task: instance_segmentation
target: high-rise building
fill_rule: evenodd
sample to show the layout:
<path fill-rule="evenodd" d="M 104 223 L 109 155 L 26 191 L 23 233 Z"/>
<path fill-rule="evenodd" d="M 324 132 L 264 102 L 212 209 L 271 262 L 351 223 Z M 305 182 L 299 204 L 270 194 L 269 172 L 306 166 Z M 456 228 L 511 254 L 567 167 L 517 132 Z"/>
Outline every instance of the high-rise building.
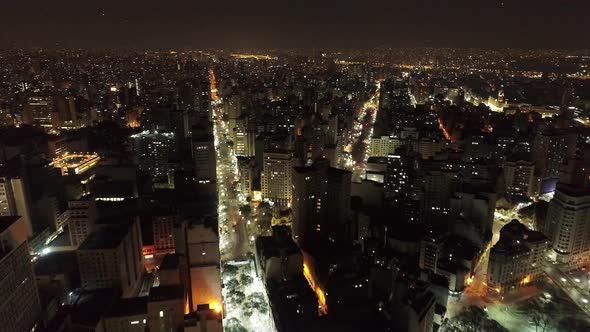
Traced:
<path fill-rule="evenodd" d="M 414 159 L 403 154 L 390 154 L 387 158 L 387 168 L 384 180 L 385 194 L 387 198 L 392 198 L 404 196 L 410 196 L 413 191 L 414 171 Z"/>
<path fill-rule="evenodd" d="M 243 118 L 235 120 L 236 124 L 232 132 L 232 139 L 234 142 L 234 147 L 236 155 L 250 157 L 255 155 L 255 147 L 256 131 L 255 127 L 249 119 Z"/>
<path fill-rule="evenodd" d="M 590 191 L 587 189 L 581 189 L 565 184 L 559 184 L 552 200 L 550 201 L 544 228 L 548 237 L 552 244 L 553 252 L 558 262 L 574 266 L 583 264 L 590 261 L 590 225 L 588 221 L 590 217 Z"/>
<path fill-rule="evenodd" d="M 185 308 L 185 300 L 183 286 L 181 285 L 169 285 L 165 286 L 155 287 L 151 288 L 147 305 L 147 311 L 149 331 L 178 331 L 184 329 L 184 322 Z"/>
<path fill-rule="evenodd" d="M 179 109 L 188 110 L 191 125 L 197 122 L 200 117 L 204 116 L 210 118 L 210 114 L 212 110 L 211 105 L 211 87 L 209 81 L 203 77 L 203 79 L 193 79 L 180 81 L 177 85 L 177 105 Z"/>
<path fill-rule="evenodd" d="M 395 110 L 403 109 L 411 105 L 411 100 L 409 92 L 409 86 L 407 81 L 401 80 L 397 80 L 389 79 L 383 83 L 383 84 L 379 98 L 379 105 L 381 109 L 397 109 Z"/>
<path fill-rule="evenodd" d="M 192 140 L 192 148 L 193 158 L 195 165 L 195 179 L 199 184 L 216 183 L 216 155 L 213 135 L 208 124 L 207 127 L 197 130 L 193 129 Z"/>
<path fill-rule="evenodd" d="M 172 147 L 174 143 L 174 133 L 151 131 L 146 131 L 131 136 L 133 141 L 139 168 L 153 177 L 154 183 L 171 183 L 172 175 L 169 165 L 169 158 Z"/>
<path fill-rule="evenodd" d="M 293 237 L 299 244 L 303 243 L 315 234 L 322 234 L 326 231 L 321 229 L 327 216 L 325 207 L 327 200 L 327 179 L 324 167 L 320 166 L 308 166 L 306 167 L 297 167 L 293 168 L 292 178 L 293 186 L 292 214 L 293 218 Z"/>
<path fill-rule="evenodd" d="M 240 177 L 240 190 L 243 196 L 247 197 L 251 195 L 253 181 L 254 179 L 254 172 L 255 162 L 253 157 L 237 157 L 238 162 L 238 166 Z"/>
<path fill-rule="evenodd" d="M 11 216 L 1 216 L 0 221 L 0 288 L 2 292 L 2 301 L 0 301 L 0 327 L 1 331 L 29 332 L 33 329 L 41 313 L 41 304 L 29 253 L 27 227 L 23 218 Z"/>
<path fill-rule="evenodd" d="M 243 124 L 243 121 L 240 121 L 233 130 L 232 137 L 234 143 L 234 147 L 236 155 L 241 156 L 246 156 L 247 142 L 247 134 Z"/>
<path fill-rule="evenodd" d="M 559 177 L 560 166 L 565 162 L 574 156 L 576 148 L 576 134 L 559 130 L 545 130 L 538 132 L 535 136 L 533 146 L 533 161 L 535 168 L 535 173 L 538 183 L 538 193 L 542 194 L 554 191 Z"/>
<path fill-rule="evenodd" d="M 431 158 L 441 151 L 448 148 L 452 149 L 456 149 L 456 144 L 447 141 L 427 138 L 428 137 L 424 137 L 417 140 L 412 140 L 412 149 L 421 155 L 422 159 L 426 160 Z"/>
<path fill-rule="evenodd" d="M 525 285 L 536 279 L 543 274 L 543 264 L 548 246 L 548 240 L 542 233 L 531 230 L 516 220 L 513 220 L 502 228 L 500 232 L 500 240 L 491 248 L 488 266 L 487 281 L 488 286 L 502 293 L 506 292 L 516 287 Z"/>
<path fill-rule="evenodd" d="M 33 213 L 32 208 L 32 200 L 30 191 L 26 182 L 25 177 L 16 174 L 18 173 L 8 170 L 4 170 L 1 175 L 0 180 L 0 216 L 21 216 L 27 228 L 28 237 L 31 237 L 34 233 L 34 228 L 32 224 L 32 217 Z"/>
<path fill-rule="evenodd" d="M 175 215 L 154 215 L 152 218 L 153 235 L 154 241 L 155 253 L 158 255 L 163 255 L 169 253 L 174 253 L 175 249 L 174 234 L 174 225 L 177 219 Z"/>
<path fill-rule="evenodd" d="M 524 197 L 528 197 L 534 195 L 534 190 L 533 186 L 534 182 L 534 164 L 531 162 L 521 160 L 517 161 L 508 161 L 504 162 L 502 170 L 503 172 L 505 191 L 506 195 L 511 198 Z"/>
<path fill-rule="evenodd" d="M 87 239 L 80 245 L 77 252 L 82 288 L 88 290 L 111 288 L 116 288 L 120 290 L 123 297 L 129 297 L 134 295 L 141 283 L 143 267 L 142 242 L 139 221 L 135 220 L 116 224 L 103 226 L 89 235 Z"/>
<path fill-rule="evenodd" d="M 450 198 L 456 186 L 457 178 L 457 173 L 452 171 L 429 171 L 424 173 L 422 181 L 422 190 L 420 203 L 421 219 L 428 223 L 438 223 L 447 219 L 448 217 L 450 206 Z"/>
<path fill-rule="evenodd" d="M 135 332 L 152 331 L 156 332 L 181 331 L 190 329 L 189 325 L 185 325 L 185 299 L 183 291 L 183 286 L 179 284 L 172 285 L 161 285 L 150 289 L 149 296 L 117 299 L 112 305 L 108 306 L 108 310 L 102 315 L 104 331 L 113 332 L 118 331 Z M 216 330 L 203 329 L 200 325 L 193 330 L 200 331 L 210 331 L 221 332 L 220 323 L 218 323 L 220 329 Z M 214 318 L 203 317 L 205 322 Z"/>
<path fill-rule="evenodd" d="M 273 202 L 283 207 L 288 206 L 291 199 L 292 189 L 293 158 L 291 153 L 286 151 L 267 151 L 269 152 L 264 152 L 263 169 L 261 176 L 261 186 L 263 198 Z"/>
<path fill-rule="evenodd" d="M 97 208 L 96 203 L 89 195 L 80 200 L 68 202 L 67 221 L 68 229 L 72 246 L 76 248 L 85 241 L 89 234 L 95 231 L 97 215 Z"/>
<path fill-rule="evenodd" d="M 272 229 L 272 236 L 261 236 L 256 238 L 255 244 L 256 250 L 255 249 L 256 267 L 259 274 L 265 283 L 270 283 L 271 281 L 290 280 L 303 273 L 303 256 L 300 249 L 293 240 L 287 230 L 286 226 L 274 226 Z"/>
<path fill-rule="evenodd" d="M 327 235 L 333 240 L 339 240 L 351 239 L 353 231 L 351 223 L 351 190 L 352 172 L 330 167 L 327 170 L 327 194 L 325 207 L 327 219 Z"/>
<path fill-rule="evenodd" d="M 196 310 L 199 305 L 209 305 L 210 308 L 219 308 L 222 302 L 221 287 L 220 262 L 219 239 L 217 229 L 206 225 L 202 223 L 193 223 L 185 222 L 175 226 L 175 239 L 176 253 L 181 254 L 187 262 L 188 271 L 190 283 L 190 302 L 192 310 Z"/>
<path fill-rule="evenodd" d="M 473 243 L 483 243 L 486 238 L 492 233 L 492 228 L 496 203 L 496 195 L 491 188 L 487 188 L 468 185 L 464 185 L 451 195 L 450 200 L 450 208 L 449 215 L 451 224 L 460 225 L 459 228 L 454 230 L 454 233 L 461 235 L 466 238 L 471 238 Z M 465 223 L 469 223 L 473 228 L 474 231 L 471 237 L 466 232 Z"/>
<path fill-rule="evenodd" d="M 422 238 L 420 244 L 419 267 L 422 269 L 429 270 L 437 274 L 437 263 L 444 245 L 442 237 L 431 231 L 427 235 Z"/>
<path fill-rule="evenodd" d="M 29 238 L 37 238 L 29 243 L 33 251 L 37 250 L 39 244 L 47 239 L 46 235 L 57 229 L 59 213 L 57 197 L 58 182 L 60 177 L 59 170 L 46 160 L 21 156 L 21 158 L 14 158 L 0 166 L 0 206 L 3 215 L 22 216 L 29 232 Z"/>
<path fill-rule="evenodd" d="M 401 139 L 397 137 L 387 136 L 383 136 L 379 137 L 373 137 L 370 142 L 369 151 L 369 157 L 386 157 L 390 154 L 394 153 L 398 147 L 400 147 L 403 143 Z"/>
<path fill-rule="evenodd" d="M 569 184 L 578 188 L 590 188 L 590 168 L 585 160 L 579 158 L 576 158 L 568 160 L 567 164 L 562 164 L 560 171 L 560 183 L 564 183 Z"/>
<path fill-rule="evenodd" d="M 54 105 L 52 97 L 42 96 L 31 96 L 24 106 L 22 113 L 23 123 L 30 125 L 40 126 L 46 128 L 56 128 L 61 127 L 61 122 L 59 113 L 54 111 Z"/>
<path fill-rule="evenodd" d="M 310 166 L 295 167 L 292 174 L 293 188 L 292 210 L 293 226 L 293 238 L 300 244 L 308 240 L 313 240 L 322 237 L 328 237 L 333 241 L 347 239 L 352 231 L 350 224 L 350 197 L 352 172 L 330 168 L 327 160 L 321 160 Z"/>

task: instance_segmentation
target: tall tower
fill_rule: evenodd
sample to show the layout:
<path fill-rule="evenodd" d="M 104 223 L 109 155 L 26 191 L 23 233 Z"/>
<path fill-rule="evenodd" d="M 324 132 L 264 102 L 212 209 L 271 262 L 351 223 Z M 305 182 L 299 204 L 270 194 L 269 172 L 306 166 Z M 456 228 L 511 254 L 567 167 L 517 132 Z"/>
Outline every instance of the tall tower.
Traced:
<path fill-rule="evenodd" d="M 199 134 L 193 133 L 192 140 L 193 159 L 195 164 L 195 175 L 197 183 L 204 184 L 216 182 L 216 156 L 214 142 L 214 138 L 212 134 Z"/>
<path fill-rule="evenodd" d="M 0 217 L 0 270 L 2 274 L 0 280 L 0 287 L 3 291 L 0 307 L 0 326 L 3 331 L 30 331 L 40 317 L 41 311 L 41 305 L 29 252 L 29 247 L 27 241 L 27 232 L 25 222 L 22 217 L 14 217 Z"/>
<path fill-rule="evenodd" d="M 554 191 L 559 175 L 560 166 L 566 161 L 574 156 L 576 147 L 576 134 L 559 130 L 550 129 L 538 132 L 534 138 L 533 149 L 533 160 L 535 168 L 535 173 L 538 183 L 538 193 L 541 194 Z"/>
<path fill-rule="evenodd" d="M 350 219 L 350 199 L 352 172 L 329 167 L 327 159 L 320 159 L 310 166 L 298 167 L 293 168 L 293 194 L 292 205 L 293 227 L 293 237 L 298 243 L 302 244 L 309 240 L 313 240 L 320 237 L 328 238 L 332 241 L 344 241 L 348 239 L 352 230 L 349 223 Z"/>
<path fill-rule="evenodd" d="M 315 234 L 321 234 L 326 231 L 322 228 L 326 215 L 327 189 L 327 174 L 322 166 L 306 166 L 304 167 L 294 167 L 292 176 L 293 186 L 292 217 L 293 215 L 293 237 L 297 242 L 302 243 Z"/>
<path fill-rule="evenodd" d="M 293 160 L 292 153 L 287 151 L 280 151 L 276 150 L 272 151 L 264 152 L 263 163 L 263 170 L 261 176 L 261 185 L 263 198 L 268 199 L 283 208 L 289 207 L 292 191 L 292 178 Z"/>
<path fill-rule="evenodd" d="M 557 189 L 553 198 L 550 202 L 547 214 L 546 228 L 546 233 L 552 244 L 554 253 L 558 262 L 567 264 L 573 266 L 580 266 L 590 261 L 590 223 L 587 222 L 590 218 L 590 191 L 587 189 L 581 189 L 565 184 L 560 184 Z"/>
<path fill-rule="evenodd" d="M 160 132 L 153 130 L 147 130 L 131 136 L 133 141 L 139 168 L 153 177 L 154 183 L 170 183 L 171 173 L 168 161 L 171 148 L 174 144 L 174 134 L 167 132 Z"/>

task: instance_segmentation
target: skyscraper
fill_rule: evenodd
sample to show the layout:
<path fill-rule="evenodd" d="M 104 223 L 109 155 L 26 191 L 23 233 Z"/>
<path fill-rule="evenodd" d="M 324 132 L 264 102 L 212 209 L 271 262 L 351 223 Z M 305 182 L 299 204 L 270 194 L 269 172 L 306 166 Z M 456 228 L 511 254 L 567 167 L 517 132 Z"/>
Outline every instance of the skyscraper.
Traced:
<path fill-rule="evenodd" d="M 295 167 L 292 174 L 293 188 L 292 213 L 293 217 L 293 238 L 300 243 L 304 242 L 315 234 L 322 234 L 322 225 L 326 217 L 325 208 L 327 197 L 327 179 L 325 170 L 320 166 L 308 166 L 304 167 Z"/>
<path fill-rule="evenodd" d="M 0 217 L 0 288 L 2 292 L 2 299 L 0 303 L 0 330 L 4 331 L 25 332 L 31 331 L 40 316 L 41 310 L 41 305 L 29 254 L 29 247 L 27 241 L 27 228 L 22 217 Z"/>
<path fill-rule="evenodd" d="M 141 232 L 138 220 L 130 220 L 117 224 L 107 225 L 90 234 L 86 240 L 81 244 L 77 252 L 82 288 L 88 290 L 111 288 L 116 288 L 120 290 L 123 297 L 133 296 L 141 283 L 142 272 L 144 268 L 143 263 Z"/>
<path fill-rule="evenodd" d="M 31 96 L 23 108 L 22 115 L 23 123 L 31 125 L 41 126 L 47 129 L 61 127 L 61 122 L 60 117 L 58 112 L 54 112 L 54 103 L 52 98 L 47 96 Z"/>
<path fill-rule="evenodd" d="M 221 291 L 220 258 L 219 241 L 219 237 L 216 229 L 202 223 L 193 223 L 186 221 L 182 223 L 174 226 L 176 252 L 183 255 L 187 263 L 190 283 L 190 287 L 192 310 L 196 310 L 199 305 L 208 304 L 212 308 L 220 306 L 222 302 Z"/>
<path fill-rule="evenodd" d="M 533 183 L 534 185 L 534 166 L 532 162 L 520 160 L 518 161 L 506 161 L 503 165 L 503 176 L 506 195 L 511 198 L 532 196 L 534 192 Z"/>
<path fill-rule="evenodd" d="M 387 198 L 392 198 L 404 196 L 410 197 L 413 191 L 413 187 L 415 178 L 414 173 L 414 159 L 403 154 L 390 154 L 387 158 L 387 169 L 384 180 L 385 192 Z"/>
<path fill-rule="evenodd" d="M 339 241 L 347 239 L 351 233 L 350 220 L 350 197 L 352 173 L 348 171 L 328 167 L 328 161 L 323 159 L 310 166 L 294 167 L 292 176 L 293 186 L 292 213 L 293 219 L 293 238 L 301 244 L 308 240 L 316 240 L 323 236 L 335 241 Z"/>
<path fill-rule="evenodd" d="M 542 194 L 555 191 L 555 186 L 559 178 L 559 172 L 561 164 L 574 156 L 576 145 L 576 134 L 559 130 L 545 130 L 537 133 L 534 139 L 533 150 L 533 160 L 535 168 L 535 173 L 538 183 L 538 193 Z"/>
<path fill-rule="evenodd" d="M 157 215 L 153 215 L 152 220 L 153 233 L 155 252 L 156 255 L 163 255 L 169 253 L 174 253 L 175 249 L 174 234 L 174 224 L 178 218 L 174 215 L 168 214 L 159 214 Z"/>
<path fill-rule="evenodd" d="M 87 196 L 80 200 L 68 202 L 67 219 L 68 228 L 71 242 L 73 247 L 77 248 L 80 244 L 84 242 L 88 235 L 94 231 L 97 217 L 97 210 L 96 203 L 92 197 Z"/>
<path fill-rule="evenodd" d="M 287 207 L 290 202 L 292 191 L 293 158 L 291 153 L 287 151 L 274 151 L 264 152 L 263 169 L 261 176 L 261 180 L 262 194 L 264 199 L 267 199 L 282 207 Z"/>
<path fill-rule="evenodd" d="M 250 196 L 252 188 L 254 177 L 254 172 L 255 162 L 253 157 L 237 157 L 239 173 L 240 175 L 240 190 L 243 196 L 246 197 Z"/>
<path fill-rule="evenodd" d="M 557 188 L 554 196 L 549 205 L 545 227 L 546 233 L 552 244 L 555 257 L 558 262 L 574 266 L 578 266 L 590 261 L 590 223 L 588 223 L 590 216 L 590 191 L 587 189 L 581 189 L 565 184 L 560 184 Z"/>
<path fill-rule="evenodd" d="M 192 143 L 193 160 L 195 164 L 195 176 L 197 183 L 201 184 L 214 183 L 216 180 L 216 156 L 213 135 L 209 134 L 193 132 Z"/>
<path fill-rule="evenodd" d="M 169 166 L 169 161 L 170 151 L 174 143 L 174 133 L 151 131 L 147 130 L 131 136 L 137 156 L 139 168 L 153 177 L 154 183 L 159 183 L 166 184 L 171 183 L 171 170 Z"/>
<path fill-rule="evenodd" d="M 27 229 L 27 236 L 32 237 L 35 232 L 40 228 L 33 224 L 33 214 L 34 216 L 32 193 L 26 172 L 22 168 L 20 164 L 6 163 L 0 170 L 0 216 L 21 216 Z"/>

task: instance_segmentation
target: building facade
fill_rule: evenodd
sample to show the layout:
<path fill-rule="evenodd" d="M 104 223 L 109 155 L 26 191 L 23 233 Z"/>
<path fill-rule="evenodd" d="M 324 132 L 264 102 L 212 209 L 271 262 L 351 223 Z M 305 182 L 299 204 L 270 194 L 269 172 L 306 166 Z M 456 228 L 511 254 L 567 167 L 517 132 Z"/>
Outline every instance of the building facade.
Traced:
<path fill-rule="evenodd" d="M 504 179 L 505 191 L 506 195 L 511 198 L 524 197 L 532 196 L 534 193 L 534 172 L 535 168 L 533 163 L 526 161 L 520 160 L 518 161 L 508 161 L 504 162 L 502 170 Z"/>
<path fill-rule="evenodd" d="M 287 207 L 290 203 L 292 191 L 293 158 L 291 153 L 286 151 L 277 151 L 273 152 L 264 152 L 263 169 L 261 176 L 261 186 L 263 198 L 281 206 Z"/>
<path fill-rule="evenodd" d="M 548 240 L 542 233 L 530 230 L 527 227 L 516 220 L 514 220 L 503 227 L 500 232 L 500 239 L 490 251 L 488 266 L 487 279 L 488 287 L 493 289 L 499 293 L 505 293 L 517 287 L 526 285 L 536 279 L 543 274 L 543 264 L 546 252 L 549 244 Z"/>
<path fill-rule="evenodd" d="M 27 240 L 27 229 L 24 219 L 20 217 L 0 217 L 0 291 L 2 295 L 2 301 L 0 301 L 0 331 L 29 332 L 35 325 L 41 314 L 41 305 L 30 256 Z"/>
<path fill-rule="evenodd" d="M 139 221 L 134 220 L 118 225 L 112 225 L 104 226 L 92 233 L 88 237 L 80 246 L 77 252 L 82 288 L 88 290 L 111 288 L 120 289 L 123 297 L 129 297 L 134 295 L 141 282 L 144 268 L 143 262 L 141 233 Z"/>
<path fill-rule="evenodd" d="M 96 202 L 92 199 L 88 198 L 88 199 L 73 201 L 68 202 L 67 219 L 68 228 L 71 243 L 74 248 L 78 248 L 79 245 L 85 241 L 89 234 L 95 230 L 95 225 L 97 217 L 97 211 Z"/>
<path fill-rule="evenodd" d="M 137 156 L 137 161 L 140 169 L 152 176 L 155 183 L 170 183 L 171 171 L 169 165 L 169 158 L 171 150 L 174 145 L 174 134 L 170 132 L 158 132 L 157 130 L 147 131 L 147 130 L 131 136 Z"/>
<path fill-rule="evenodd" d="M 553 198 L 549 204 L 545 225 L 546 233 L 552 243 L 553 253 L 558 262 L 570 265 L 577 266 L 590 261 L 590 223 L 588 223 L 590 216 L 590 191 L 587 189 L 580 189 L 564 184 L 558 187 Z"/>

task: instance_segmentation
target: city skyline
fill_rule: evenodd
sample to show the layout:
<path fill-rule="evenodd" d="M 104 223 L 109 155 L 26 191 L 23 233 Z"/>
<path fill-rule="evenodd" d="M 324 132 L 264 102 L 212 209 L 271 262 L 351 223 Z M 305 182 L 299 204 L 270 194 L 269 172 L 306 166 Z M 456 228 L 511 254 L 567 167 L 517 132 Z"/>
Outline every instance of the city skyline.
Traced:
<path fill-rule="evenodd" d="M 116 0 L 7 1 L 0 12 L 0 291 L 0 332 L 392 332 L 590 332 L 590 49 L 589 0 L 368 0 L 364 2 L 326 0 L 276 1 Z"/>

